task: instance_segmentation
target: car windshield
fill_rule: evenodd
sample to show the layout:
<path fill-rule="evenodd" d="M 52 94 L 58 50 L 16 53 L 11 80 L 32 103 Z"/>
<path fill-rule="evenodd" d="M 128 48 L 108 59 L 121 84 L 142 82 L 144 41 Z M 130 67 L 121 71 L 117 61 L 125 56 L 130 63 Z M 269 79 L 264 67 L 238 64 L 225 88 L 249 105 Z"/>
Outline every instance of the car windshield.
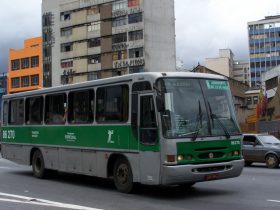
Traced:
<path fill-rule="evenodd" d="M 260 135 L 259 138 L 263 144 L 267 144 L 280 145 L 280 140 L 275 137 L 271 135 Z"/>
<path fill-rule="evenodd" d="M 236 120 L 232 103 L 232 98 L 229 87 L 228 82 L 224 80 L 213 80 L 188 78 L 167 78 L 165 79 L 161 79 L 157 81 L 157 87 L 164 103 L 164 110 L 161 114 L 163 134 L 165 138 L 180 138 L 189 137 L 194 140 L 198 137 L 213 136 L 227 136 L 239 134 L 241 133 Z"/>

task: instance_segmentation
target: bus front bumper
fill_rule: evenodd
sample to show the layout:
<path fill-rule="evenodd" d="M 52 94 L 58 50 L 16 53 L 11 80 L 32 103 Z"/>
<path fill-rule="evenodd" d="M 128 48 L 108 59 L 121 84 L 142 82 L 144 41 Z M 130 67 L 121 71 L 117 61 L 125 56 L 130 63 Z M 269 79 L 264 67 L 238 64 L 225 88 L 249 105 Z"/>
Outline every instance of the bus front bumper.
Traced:
<path fill-rule="evenodd" d="M 204 164 L 192 165 L 180 165 L 170 166 L 164 165 L 162 173 L 162 184 L 165 185 L 182 184 L 187 183 L 200 182 L 214 180 L 230 178 L 236 177 L 240 175 L 244 166 L 244 160 L 242 159 L 240 160 L 235 160 L 227 162 L 219 163 Z"/>

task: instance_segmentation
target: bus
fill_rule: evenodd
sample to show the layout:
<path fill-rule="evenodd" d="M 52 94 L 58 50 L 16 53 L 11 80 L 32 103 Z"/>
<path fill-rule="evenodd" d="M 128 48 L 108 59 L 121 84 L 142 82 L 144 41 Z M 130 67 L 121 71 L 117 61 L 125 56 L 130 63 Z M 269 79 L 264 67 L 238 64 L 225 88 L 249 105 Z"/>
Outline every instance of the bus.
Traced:
<path fill-rule="evenodd" d="M 184 187 L 189 187 L 198 182 L 236 177 L 241 174 L 244 163 L 241 152 L 241 133 L 236 117 L 228 80 L 222 76 L 187 72 L 183 73 L 175 72 L 171 73 L 140 73 L 44 89 L 7 95 L 3 97 L 2 122 L 2 157 L 16 163 L 31 166 L 34 176 L 38 178 L 44 178 L 52 171 L 72 173 L 112 179 L 119 192 L 130 193 L 136 183 L 148 185 L 176 185 Z"/>

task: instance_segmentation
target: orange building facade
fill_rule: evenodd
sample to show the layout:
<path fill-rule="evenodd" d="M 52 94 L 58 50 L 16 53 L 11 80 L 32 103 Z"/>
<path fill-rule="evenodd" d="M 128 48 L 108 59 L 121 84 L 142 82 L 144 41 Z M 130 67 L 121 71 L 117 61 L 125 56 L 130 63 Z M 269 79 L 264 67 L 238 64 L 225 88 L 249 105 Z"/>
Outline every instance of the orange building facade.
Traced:
<path fill-rule="evenodd" d="M 9 51 L 9 63 L 8 78 L 7 93 L 10 94 L 14 93 L 27 91 L 34 90 L 42 88 L 42 37 L 38 37 L 34 38 L 28 39 L 24 41 L 24 48 L 16 50 L 11 48 Z"/>

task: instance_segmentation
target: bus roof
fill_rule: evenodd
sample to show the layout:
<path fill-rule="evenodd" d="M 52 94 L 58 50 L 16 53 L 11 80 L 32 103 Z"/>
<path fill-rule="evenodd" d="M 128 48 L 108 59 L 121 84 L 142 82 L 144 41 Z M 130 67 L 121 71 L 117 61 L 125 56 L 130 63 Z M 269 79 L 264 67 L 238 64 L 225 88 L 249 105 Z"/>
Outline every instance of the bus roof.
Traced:
<path fill-rule="evenodd" d="M 116 83 L 120 83 L 130 81 L 154 81 L 159 78 L 174 77 L 200 78 L 213 79 L 227 80 L 227 78 L 223 76 L 211 74 L 202 73 L 184 72 L 166 72 L 162 73 L 154 72 L 146 72 L 144 73 L 137 73 L 114 77 L 102 79 L 89 81 L 78 83 L 72 84 L 53 87 L 47 88 L 43 88 L 38 90 L 22 92 L 3 96 L 3 99 L 9 99 L 13 98 L 29 96 L 34 95 L 38 95 L 63 91 L 73 90 L 81 88 L 87 88 L 95 86 L 100 86 L 112 84 Z"/>

